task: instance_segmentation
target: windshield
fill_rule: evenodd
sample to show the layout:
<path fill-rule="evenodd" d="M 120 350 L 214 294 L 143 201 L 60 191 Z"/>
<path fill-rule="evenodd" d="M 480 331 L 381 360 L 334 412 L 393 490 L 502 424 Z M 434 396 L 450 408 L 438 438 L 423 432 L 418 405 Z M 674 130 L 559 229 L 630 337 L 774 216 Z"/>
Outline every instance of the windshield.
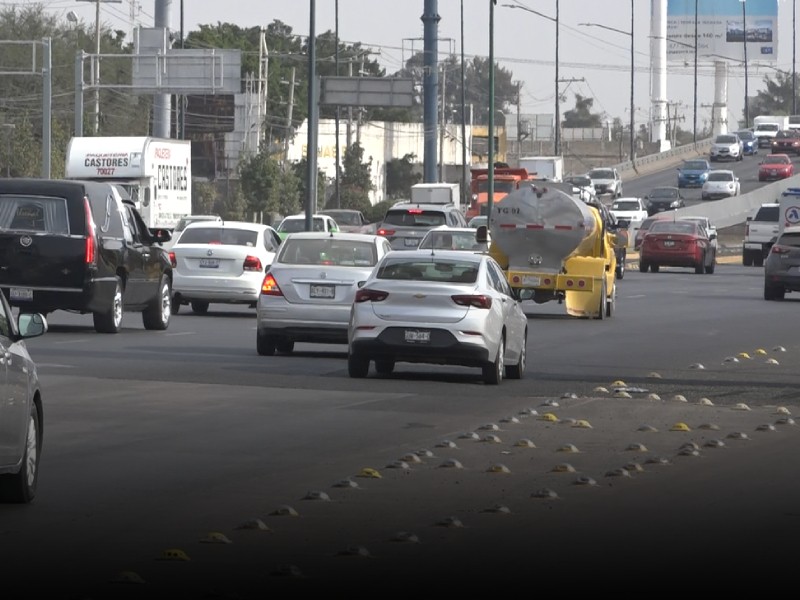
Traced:
<path fill-rule="evenodd" d="M 633 211 L 640 210 L 640 206 L 639 202 L 635 201 L 619 201 L 612 204 L 612 210 L 627 211 Z"/>
<path fill-rule="evenodd" d="M 445 216 L 444 212 L 432 210 L 414 209 L 404 209 L 400 210 L 389 210 L 386 214 L 382 225 L 390 225 L 412 227 L 426 227 L 430 228 L 445 224 Z"/>
<path fill-rule="evenodd" d="M 778 239 L 777 244 L 783 246 L 789 246 L 797 248 L 800 248 L 800 233 L 791 232 L 782 234 L 780 238 Z"/>
<path fill-rule="evenodd" d="M 476 239 L 476 233 L 473 231 L 465 232 L 443 231 L 430 231 L 420 243 L 419 248 L 423 249 L 427 248 L 438 249 L 467 250 L 485 250 L 485 244 L 478 243 Z"/>
<path fill-rule="evenodd" d="M 253 247 L 257 245 L 258 231 L 211 226 L 207 227 L 202 227 L 190 228 L 186 229 L 180 237 L 176 245 L 195 244 L 230 245 Z"/>
<path fill-rule="evenodd" d="M 277 260 L 282 263 L 289 264 L 333 265 L 342 266 L 371 267 L 377 263 L 376 251 L 373 243 L 366 241 L 349 241 L 338 238 L 310 239 L 294 239 L 290 237 L 282 246 Z"/>
<path fill-rule="evenodd" d="M 408 280 L 459 283 L 475 283 L 478 275 L 479 261 L 459 261 L 439 259 L 411 259 L 400 257 L 387 259 L 379 269 L 376 275 L 377 279 Z M 469 256 L 478 256 L 470 254 Z"/>
<path fill-rule="evenodd" d="M 709 168 L 707 163 L 704 161 L 686 161 L 683 168 L 686 170 L 706 170 Z"/>
<path fill-rule="evenodd" d="M 592 187 L 592 182 L 589 177 L 574 177 L 571 181 L 572 185 L 576 187 Z"/>
<path fill-rule="evenodd" d="M 614 177 L 613 171 L 609 169 L 594 169 L 587 174 L 590 179 L 613 179 Z"/>
<path fill-rule="evenodd" d="M 331 211 L 326 213 L 330 215 L 338 224 L 355 226 L 362 225 L 361 215 L 355 211 Z"/>
<path fill-rule="evenodd" d="M 496 193 L 505 193 L 507 194 L 513 192 L 516 188 L 514 182 L 506 181 L 499 181 L 495 180 L 493 183 L 494 191 Z M 478 185 L 478 193 L 488 193 L 488 181 L 480 181 Z"/>
<path fill-rule="evenodd" d="M 734 176 L 732 172 L 711 172 L 708 177 L 708 181 L 729 182 L 734 180 Z"/>
<path fill-rule="evenodd" d="M 655 188 L 650 192 L 649 197 L 650 199 L 659 198 L 678 198 L 678 193 L 676 189 L 666 188 Z"/>
<path fill-rule="evenodd" d="M 695 234 L 697 230 L 697 225 L 692 222 L 672 221 L 663 220 L 654 223 L 649 230 L 650 233 L 667 233 L 690 234 Z"/>
<path fill-rule="evenodd" d="M 783 131 L 779 131 L 776 135 L 776 138 L 782 139 L 799 137 L 798 136 L 797 132 L 790 130 L 781 130 Z"/>
<path fill-rule="evenodd" d="M 745 141 L 751 141 L 755 139 L 753 132 L 749 131 L 740 131 L 742 132 L 737 132 L 737 134 L 740 138 L 741 139 Z"/>
<path fill-rule="evenodd" d="M 760 131 L 769 132 L 773 131 L 777 132 L 779 129 L 779 125 L 777 124 L 761 124 L 756 126 L 756 131 Z"/>
<path fill-rule="evenodd" d="M 782 155 L 766 155 L 764 162 L 767 164 L 790 164 L 791 162 L 788 156 Z"/>
<path fill-rule="evenodd" d="M 282 221 L 277 230 L 283 233 L 292 233 L 305 231 L 305 218 L 287 218 Z M 325 231 L 324 222 L 323 218 L 315 217 L 313 220 L 313 231 Z"/>
<path fill-rule="evenodd" d="M 731 144 L 736 143 L 736 138 L 733 136 L 718 136 L 715 141 L 716 143 L 723 144 Z"/>

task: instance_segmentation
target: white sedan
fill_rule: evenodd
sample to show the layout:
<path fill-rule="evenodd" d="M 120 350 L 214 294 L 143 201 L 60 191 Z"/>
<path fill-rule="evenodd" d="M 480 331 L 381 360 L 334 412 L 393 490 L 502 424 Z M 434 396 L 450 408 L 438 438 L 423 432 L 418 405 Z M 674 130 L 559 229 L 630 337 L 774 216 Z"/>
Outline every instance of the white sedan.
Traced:
<path fill-rule="evenodd" d="M 210 303 L 245 304 L 255 307 L 259 296 L 265 270 L 270 266 L 281 243 L 279 234 L 269 225 L 245 222 L 225 221 L 220 223 L 200 222 L 188 225 L 169 253 L 173 268 L 173 312 L 177 313 L 181 305 L 190 304 L 194 313 L 203 314 L 207 312 Z"/>
<path fill-rule="evenodd" d="M 356 293 L 351 312 L 348 336 L 348 373 L 353 378 L 366 378 L 372 360 L 379 375 L 391 374 L 397 362 L 455 365 L 480 368 L 485 384 L 499 384 L 504 377 L 515 379 L 523 377 L 526 361 L 527 317 L 498 264 L 487 254 L 458 251 L 413 250 L 392 252 L 384 257 L 365 284 Z"/>
<path fill-rule="evenodd" d="M 703 200 L 736 196 L 740 195 L 740 184 L 739 179 L 732 170 L 713 170 L 709 172 L 706 182 L 703 184 L 701 196 Z"/>
<path fill-rule="evenodd" d="M 271 267 L 264 277 L 258 302 L 256 347 L 259 355 L 266 356 L 293 351 L 295 342 L 346 344 L 350 309 L 359 286 L 365 282 L 379 260 L 392 249 L 386 237 L 359 233 L 300 232 L 288 235 Z"/>

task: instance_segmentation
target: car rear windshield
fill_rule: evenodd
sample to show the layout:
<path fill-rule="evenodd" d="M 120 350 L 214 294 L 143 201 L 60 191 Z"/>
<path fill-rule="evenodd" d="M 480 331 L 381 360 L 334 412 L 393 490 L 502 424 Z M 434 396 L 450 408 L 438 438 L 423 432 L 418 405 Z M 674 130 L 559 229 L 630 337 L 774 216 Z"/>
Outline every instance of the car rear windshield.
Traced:
<path fill-rule="evenodd" d="M 342 212 L 334 212 L 328 213 L 338 224 L 352 226 L 357 226 L 362 225 L 361 215 L 357 212 L 340 211 Z"/>
<path fill-rule="evenodd" d="M 9 230 L 35 232 L 41 232 L 60 235 L 70 235 L 67 212 L 67 199 L 58 197 L 25 196 L 19 195 L 5 195 L 0 195 L 0 230 Z"/>
<path fill-rule="evenodd" d="M 790 164 L 791 160 L 788 156 L 774 155 L 769 155 L 765 157 L 764 164 Z"/>
<path fill-rule="evenodd" d="M 615 202 L 612 206 L 612 210 L 627 211 L 633 211 L 640 210 L 640 206 L 639 202 L 635 201 L 623 201 L 619 202 Z"/>
<path fill-rule="evenodd" d="M 305 218 L 295 218 L 289 219 L 287 218 L 282 221 L 277 230 L 283 233 L 292 233 L 305 231 Z M 314 231 L 325 231 L 324 219 L 318 217 L 314 217 L 312 222 Z"/>
<path fill-rule="evenodd" d="M 256 247 L 259 232 L 250 230 L 230 228 L 212 227 L 187 228 L 180 237 L 177 243 L 182 245 L 189 244 L 199 244 L 230 245 Z"/>
<path fill-rule="evenodd" d="M 300 264 L 366 267 L 373 267 L 377 262 L 377 256 L 374 244 L 366 241 L 349 241 L 337 238 L 313 239 L 289 239 L 282 245 L 277 261 L 281 263 L 296 265 Z"/>
<path fill-rule="evenodd" d="M 697 226 L 694 222 L 671 221 L 664 220 L 654 223 L 649 230 L 650 233 L 666 233 L 689 234 L 696 234 Z"/>
<path fill-rule="evenodd" d="M 384 225 L 390 225 L 412 227 L 433 227 L 446 224 L 445 214 L 441 211 L 410 208 L 408 209 L 389 210 L 386 214 L 384 220 Z"/>
<path fill-rule="evenodd" d="M 756 221 L 777 222 L 779 219 L 779 206 L 770 206 L 768 207 L 760 207 L 755 216 L 753 220 Z"/>
<path fill-rule="evenodd" d="M 715 181 L 720 182 L 729 181 L 733 181 L 734 178 L 733 173 L 723 172 L 711 172 L 708 176 L 708 181 Z"/>
<path fill-rule="evenodd" d="M 775 131 L 779 131 L 780 128 L 778 124 L 761 124 L 756 126 L 756 131 L 767 132 Z"/>
<path fill-rule="evenodd" d="M 484 247 L 476 241 L 476 232 L 462 232 L 430 231 L 419 245 L 420 249 L 430 248 L 437 249 L 472 250 L 480 250 Z"/>
<path fill-rule="evenodd" d="M 614 179 L 614 174 L 612 170 L 606 169 L 594 169 L 587 174 L 590 179 Z"/>
<path fill-rule="evenodd" d="M 706 170 L 709 168 L 707 163 L 704 161 L 685 161 L 683 168 L 686 170 Z"/>
<path fill-rule="evenodd" d="M 498 181 L 496 179 L 493 183 L 494 191 L 496 193 L 505 193 L 507 194 L 513 192 L 516 188 L 515 182 L 509 181 Z M 488 193 L 488 181 L 481 181 L 478 185 L 478 193 Z"/>
<path fill-rule="evenodd" d="M 800 248 L 800 233 L 790 232 L 792 233 L 785 233 L 781 235 L 777 242 L 778 245 L 783 246 L 789 246 L 797 248 Z"/>
<path fill-rule="evenodd" d="M 669 199 L 678 197 L 678 193 L 676 189 L 664 188 L 654 188 L 648 196 L 651 199 L 660 198 L 664 198 Z"/>
<path fill-rule="evenodd" d="M 477 279 L 479 263 L 472 261 L 463 261 L 439 259 L 411 260 L 403 258 L 387 259 L 379 269 L 376 275 L 377 279 L 427 281 L 457 283 L 475 283 Z"/>

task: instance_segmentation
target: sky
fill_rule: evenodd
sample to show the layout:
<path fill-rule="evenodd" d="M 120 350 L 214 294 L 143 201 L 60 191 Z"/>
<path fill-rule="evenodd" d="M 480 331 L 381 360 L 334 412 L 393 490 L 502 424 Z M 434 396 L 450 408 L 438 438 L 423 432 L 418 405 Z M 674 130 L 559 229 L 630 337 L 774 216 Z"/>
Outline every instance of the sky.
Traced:
<path fill-rule="evenodd" d="M 634 47 L 634 99 L 636 124 L 647 123 L 651 115 L 650 23 L 651 0 L 499 0 L 494 8 L 494 56 L 499 65 L 513 72 L 513 79 L 522 82 L 521 113 L 554 113 L 555 96 L 555 12 L 559 8 L 559 79 L 576 81 L 559 83 L 560 93 L 566 97 L 560 112 L 574 108 L 574 93 L 594 98 L 593 111 L 630 122 L 630 45 L 632 36 Z M 380 53 L 374 56 L 389 73 L 397 71 L 413 52 L 422 50 L 424 0 L 338 0 L 339 36 L 344 43 L 360 42 Z M 311 0 L 183 0 L 184 28 L 188 32 L 203 24 L 230 22 L 246 28 L 279 20 L 291 27 L 296 35 L 308 35 Z M 463 2 L 464 51 L 467 57 L 489 55 L 489 30 L 490 0 L 438 0 L 440 56 L 461 52 L 461 7 Z M 793 65 L 793 0 L 779 0 L 777 61 L 770 68 L 748 61 L 748 87 L 751 96 L 763 87 L 763 78 L 778 69 L 791 72 Z M 114 3 L 102 0 L 101 21 L 112 28 L 130 31 L 133 23 L 152 28 L 156 0 L 124 0 Z M 693 119 L 693 60 L 686 64 L 669 63 L 667 93 L 669 102 L 677 102 L 683 128 L 690 129 Z M 0 2 L 0 6 L 41 4 L 54 15 L 64 16 L 72 10 L 83 20 L 94 25 L 96 4 L 91 0 L 32 0 L 28 2 Z M 698 126 L 709 120 L 714 96 L 714 71 L 712 62 L 700 60 L 698 70 Z M 741 116 L 744 104 L 744 70 L 740 64 L 730 64 L 727 87 L 729 112 L 733 118 Z M 335 0 L 316 0 L 315 25 L 317 34 L 335 29 Z M 170 27 L 179 31 L 181 0 L 170 0 Z M 519 8 L 509 8 L 509 3 L 545 14 L 549 19 Z M 633 33 L 631 37 L 631 3 L 634 7 Z"/>

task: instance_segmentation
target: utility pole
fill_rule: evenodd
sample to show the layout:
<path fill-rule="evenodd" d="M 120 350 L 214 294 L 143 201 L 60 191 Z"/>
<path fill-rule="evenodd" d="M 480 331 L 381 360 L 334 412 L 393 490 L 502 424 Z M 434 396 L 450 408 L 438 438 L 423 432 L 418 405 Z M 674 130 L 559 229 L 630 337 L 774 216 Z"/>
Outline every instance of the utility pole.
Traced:
<path fill-rule="evenodd" d="M 92 83 L 94 87 L 95 105 L 94 131 L 95 135 L 99 132 L 100 112 L 100 93 L 99 89 L 100 75 L 99 71 L 100 63 L 100 6 L 101 2 L 114 3 L 121 3 L 123 0 L 77 0 L 86 2 L 87 1 L 94 2 L 96 6 L 95 25 L 95 56 L 92 62 Z"/>
<path fill-rule="evenodd" d="M 284 147 L 284 165 L 288 164 L 289 143 L 292 126 L 295 82 L 296 68 L 292 66 L 291 71 L 290 87 L 288 103 L 286 129 Z"/>
<path fill-rule="evenodd" d="M 441 121 L 439 129 L 439 180 L 440 182 L 444 181 L 444 143 L 446 123 L 446 65 L 442 64 L 441 75 L 442 79 L 441 84 Z"/>
<path fill-rule="evenodd" d="M 518 80 L 516 86 L 517 90 L 516 109 L 516 119 L 517 141 L 516 147 L 517 161 L 522 156 L 521 145 L 522 138 L 521 137 L 521 90 L 522 82 Z"/>
<path fill-rule="evenodd" d="M 347 119 L 346 142 L 346 149 L 349 150 L 352 144 L 352 129 L 353 115 L 352 106 L 348 106 L 347 111 Z M 348 61 L 348 76 L 351 77 L 353 76 L 353 64 L 352 59 Z"/>

